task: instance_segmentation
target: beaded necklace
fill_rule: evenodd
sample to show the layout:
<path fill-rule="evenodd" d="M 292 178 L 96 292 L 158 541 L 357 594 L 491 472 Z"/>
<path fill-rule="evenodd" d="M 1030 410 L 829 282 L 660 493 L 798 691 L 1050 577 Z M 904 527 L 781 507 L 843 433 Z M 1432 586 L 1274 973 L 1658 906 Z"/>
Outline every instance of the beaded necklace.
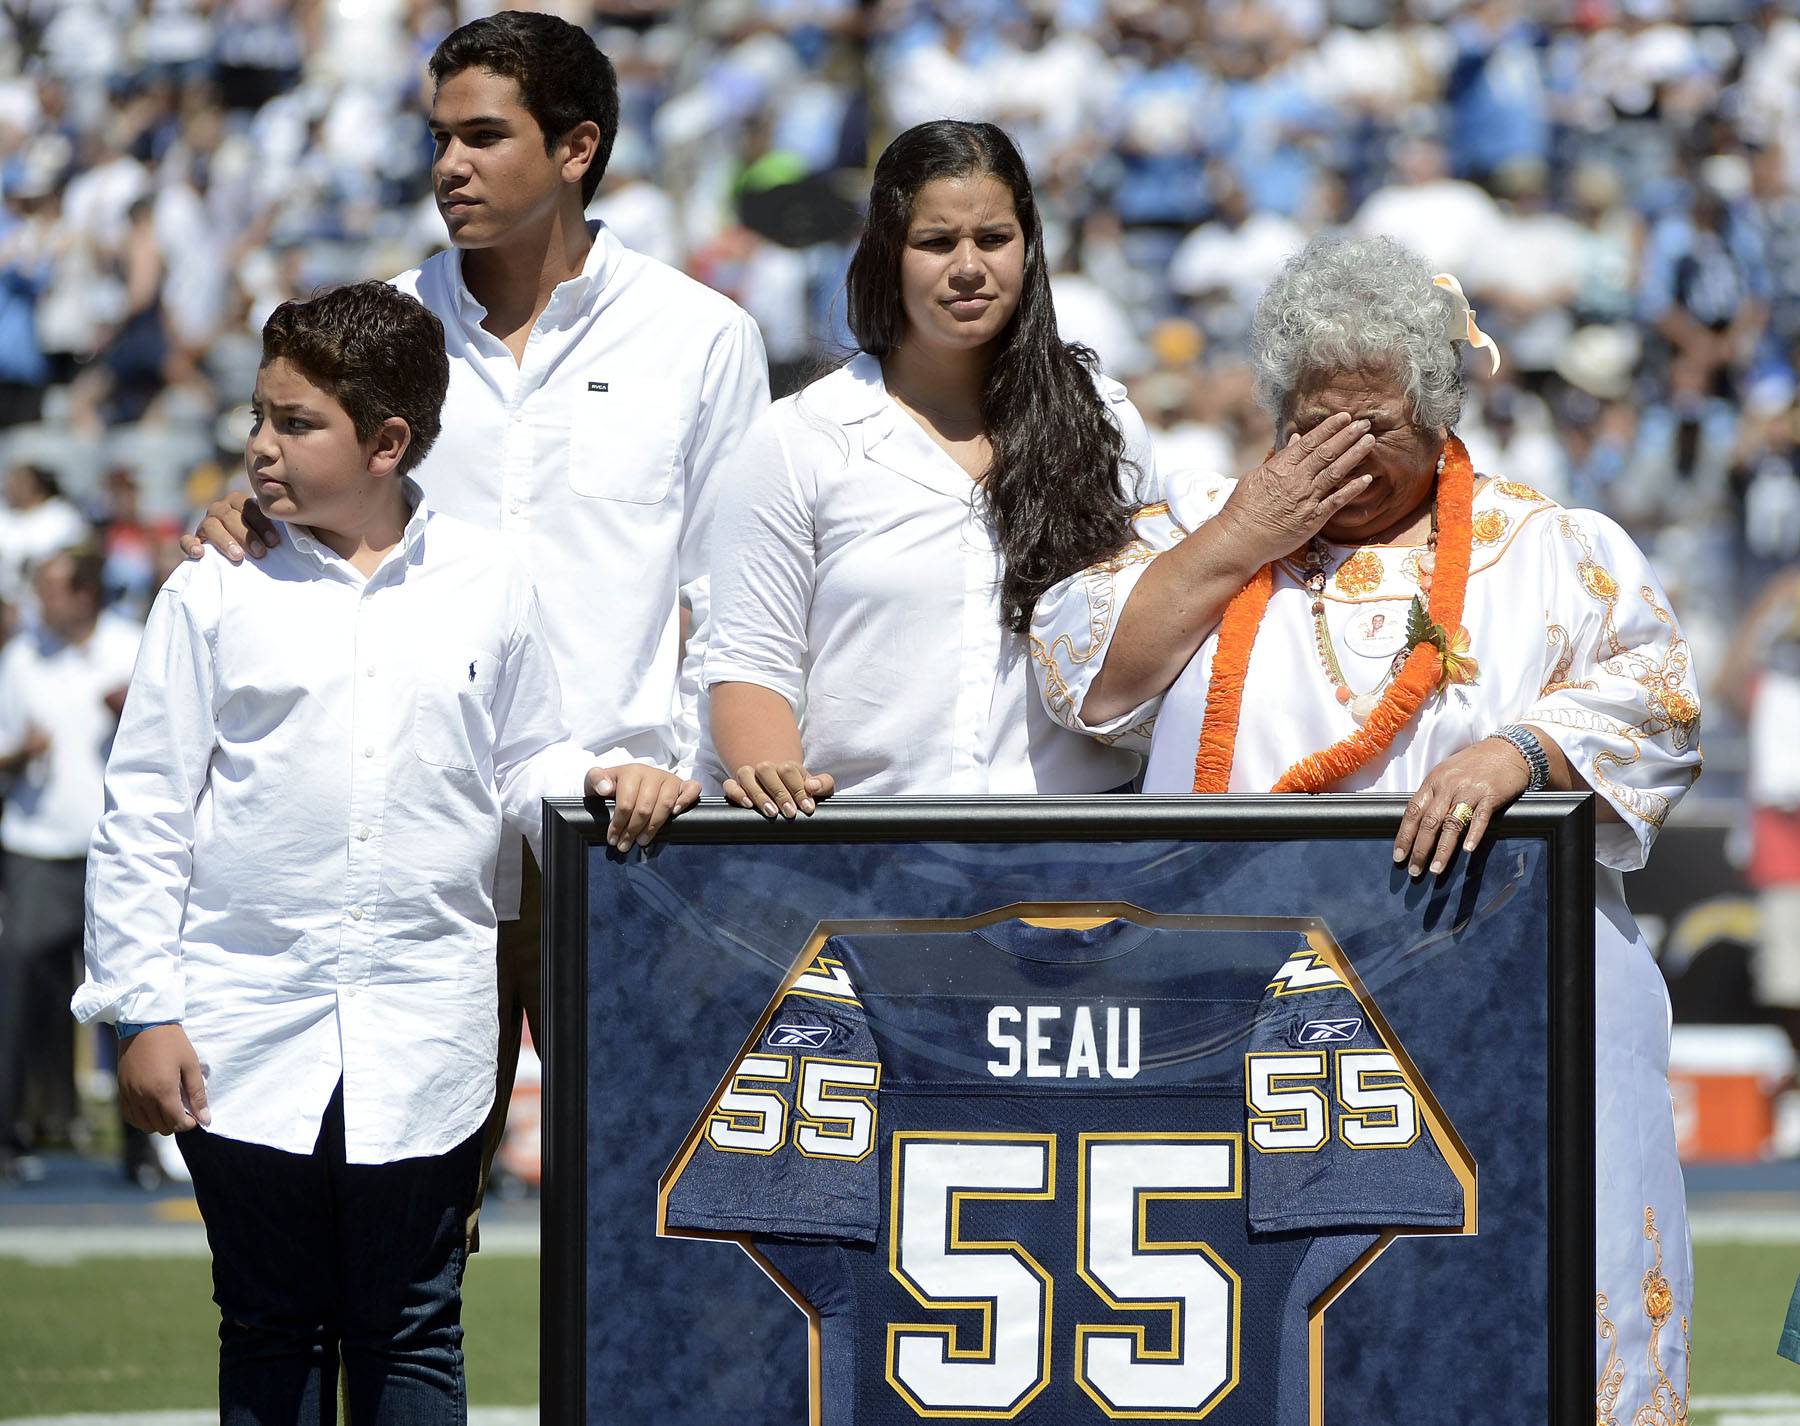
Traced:
<path fill-rule="evenodd" d="M 1398 676 L 1410 651 L 1410 644 L 1397 650 L 1381 680 L 1370 690 L 1358 694 L 1348 684 L 1327 622 L 1324 595 L 1329 548 L 1322 535 L 1315 535 L 1309 543 L 1302 583 L 1310 594 L 1315 648 L 1338 703 L 1346 707 L 1359 727 L 1367 723 L 1390 682 Z M 1444 460 L 1440 457 L 1434 481 L 1429 528 L 1425 550 L 1418 563 L 1420 591 L 1429 598 L 1431 575 L 1435 567 L 1438 527 L 1436 478 L 1442 475 Z"/>

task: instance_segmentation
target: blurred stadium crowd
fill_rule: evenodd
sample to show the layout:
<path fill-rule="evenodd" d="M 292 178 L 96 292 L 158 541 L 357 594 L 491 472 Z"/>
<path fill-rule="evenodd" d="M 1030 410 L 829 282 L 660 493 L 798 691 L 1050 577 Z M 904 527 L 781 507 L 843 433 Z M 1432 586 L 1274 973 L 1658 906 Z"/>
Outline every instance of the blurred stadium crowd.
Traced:
<path fill-rule="evenodd" d="M 1276 0 L 958 0 L 709 0 L 554 5 L 592 29 L 620 71 L 625 127 L 594 210 L 634 245 L 727 291 L 760 320 L 781 390 L 842 342 L 840 283 L 870 150 L 896 129 L 936 115 L 994 118 L 1012 130 L 1031 163 L 1049 222 L 1062 321 L 1130 385 L 1173 462 L 1240 467 L 1267 441 L 1239 355 L 1252 299 L 1286 253 L 1323 225 L 1394 232 L 1458 275 L 1509 359 L 1499 381 L 1477 381 L 1464 434 L 1481 465 L 1615 515 L 1655 549 L 1698 649 L 1717 648 L 1768 571 L 1800 552 L 1796 367 L 1800 362 L 1800 21 L 1791 5 L 1742 0 Z M 165 535 L 233 472 L 260 322 L 275 303 L 321 283 L 397 273 L 442 242 L 428 187 L 422 62 L 437 39 L 480 7 L 404 0 L 11 0 L 0 11 L 0 424 L 8 463 L 37 466 L 105 528 L 112 586 L 141 602 L 171 555 Z M 17 479 L 4 541 L 9 566 L 29 557 L 38 479 Z"/>
<path fill-rule="evenodd" d="M 1674 597 L 1703 676 L 1721 665 L 1761 594 L 1800 554 L 1800 18 L 1791 0 L 704 0 L 541 3 L 591 30 L 620 73 L 624 126 L 593 211 L 635 247 L 725 290 L 761 323 L 778 396 L 848 348 L 840 293 L 871 157 L 892 132 L 934 116 L 994 119 L 1014 133 L 1039 186 L 1064 334 L 1094 346 L 1152 424 L 1161 464 L 1247 469 L 1270 441 L 1241 356 L 1251 304 L 1286 254 L 1323 226 L 1393 232 L 1459 278 L 1507 358 L 1498 379 L 1474 379 L 1462 431 L 1478 466 L 1614 515 L 1651 551 Z M 115 613 L 139 613 L 178 555 L 174 539 L 236 475 L 262 320 L 275 304 L 321 284 L 398 273 L 444 242 L 429 188 L 423 62 L 445 32 L 493 5 L 437 0 L 6 0 L 0 7 L 0 356 L 0 590 L 11 625 L 32 620 L 31 565 L 79 539 L 97 543 Z M 1738 663 L 1800 640 L 1800 615 L 1779 602 Z"/>

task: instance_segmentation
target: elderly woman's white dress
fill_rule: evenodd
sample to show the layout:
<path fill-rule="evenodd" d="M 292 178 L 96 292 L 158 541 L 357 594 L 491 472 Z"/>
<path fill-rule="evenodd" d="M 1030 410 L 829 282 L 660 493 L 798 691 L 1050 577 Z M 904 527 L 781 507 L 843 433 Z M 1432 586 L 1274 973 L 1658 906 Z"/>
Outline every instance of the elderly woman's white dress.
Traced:
<path fill-rule="evenodd" d="M 1621 873 L 1640 867 L 1666 814 L 1699 773 L 1698 710 L 1689 656 L 1657 580 L 1631 539 L 1603 515 L 1562 508 L 1525 485 L 1490 479 L 1477 488 L 1473 510 L 1474 543 L 1464 617 L 1480 667 L 1479 681 L 1432 698 L 1390 749 L 1335 790 L 1411 793 L 1441 761 L 1510 722 L 1526 722 L 1555 738 L 1573 766 L 1619 817 L 1598 824 L 1597 996 L 1597 1422 L 1630 1423 L 1645 1406 L 1664 1422 L 1686 1395 L 1691 1256 L 1667 1081 L 1669 1010 L 1664 984 L 1622 896 Z M 1148 562 L 1218 511 L 1234 481 L 1177 473 L 1167 478 L 1168 501 L 1140 512 L 1136 541 L 1118 556 L 1055 587 L 1038 605 L 1032 646 L 1047 704 L 1059 721 L 1110 741 L 1149 748 L 1146 793 L 1189 792 L 1217 635 L 1210 637 L 1163 697 L 1103 724 L 1084 726 L 1076 715 L 1107 655 L 1119 613 Z M 1278 564 L 1274 589 L 1250 662 L 1230 791 L 1265 793 L 1291 763 L 1352 733 L 1355 725 L 1326 672 L 1300 564 Z M 1408 606 L 1418 589 L 1418 548 L 1330 547 L 1324 605 L 1344 680 L 1356 694 L 1374 690 L 1403 640 Z M 1645 1306 L 1659 1263 L 1673 1302 L 1658 1324 Z"/>

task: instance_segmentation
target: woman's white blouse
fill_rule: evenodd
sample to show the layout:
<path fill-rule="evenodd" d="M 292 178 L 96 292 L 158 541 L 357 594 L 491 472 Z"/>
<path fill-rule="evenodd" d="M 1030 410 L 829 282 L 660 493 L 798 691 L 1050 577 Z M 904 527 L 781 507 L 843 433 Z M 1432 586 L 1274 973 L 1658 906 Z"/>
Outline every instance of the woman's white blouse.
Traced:
<path fill-rule="evenodd" d="M 867 794 L 1085 793 L 1114 789 L 1134 777 L 1139 756 L 1061 727 L 1045 713 L 1031 673 L 1028 641 L 1001 628 L 999 606 L 1002 559 L 971 478 L 887 395 L 878 360 L 865 354 L 772 407 L 749 432 L 723 479 L 714 532 L 713 602 L 703 681 L 749 683 L 776 691 L 797 711 L 807 767 L 835 775 L 839 790 Z M 1126 440 L 1128 494 L 1139 500 L 1155 479 L 1147 432 L 1121 386 L 1103 378 L 1096 384 Z M 724 776 L 708 732 L 703 734 L 700 775 L 715 790 Z"/>
<path fill-rule="evenodd" d="M 1526 722 L 1554 739 L 1587 782 L 1621 817 L 1597 826 L 1598 860 L 1621 871 L 1639 868 L 1669 810 L 1700 773 L 1699 708 L 1690 654 L 1654 572 L 1628 535 L 1604 515 L 1564 508 L 1522 483 L 1490 479 L 1477 490 L 1473 508 L 1473 552 L 1464 619 L 1480 669 L 1478 680 L 1433 697 L 1387 751 L 1333 790 L 1411 793 L 1438 762 L 1510 722 Z M 1273 592 L 1249 665 L 1230 791 L 1265 793 L 1293 761 L 1351 734 L 1356 726 L 1326 675 L 1299 564 L 1278 563 Z M 1067 727 L 1083 727 L 1077 713 L 1105 659 L 1120 611 L 1147 564 L 1217 512 L 1235 484 L 1229 478 L 1183 473 L 1168 477 L 1166 499 L 1139 512 L 1136 541 L 1118 556 L 1047 591 L 1034 613 L 1033 638 L 1048 651 L 1041 678 L 1048 706 Z M 1376 688 L 1403 636 L 1409 603 L 1417 592 L 1417 549 L 1332 547 L 1324 596 L 1326 619 L 1347 682 L 1357 694 Z M 1145 792 L 1189 792 L 1217 637 L 1215 629 L 1165 695 L 1088 731 L 1149 750 Z"/>

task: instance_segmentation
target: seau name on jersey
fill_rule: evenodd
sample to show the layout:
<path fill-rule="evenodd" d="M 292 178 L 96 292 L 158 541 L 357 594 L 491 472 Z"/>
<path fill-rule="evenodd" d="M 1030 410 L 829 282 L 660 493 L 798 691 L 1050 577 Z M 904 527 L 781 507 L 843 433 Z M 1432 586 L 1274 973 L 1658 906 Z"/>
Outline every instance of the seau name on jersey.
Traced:
<path fill-rule="evenodd" d="M 994 1005 L 987 1015 L 987 1042 L 1003 1055 L 985 1061 L 989 1074 L 1003 1079 L 1022 1075 L 1032 1079 L 1083 1078 L 1133 1079 L 1138 1075 L 1140 1060 L 1140 1009 L 1135 1006 L 1109 1006 L 1100 1011 L 1085 1005 L 1075 1006 L 1068 1015 L 1060 1005 Z"/>

